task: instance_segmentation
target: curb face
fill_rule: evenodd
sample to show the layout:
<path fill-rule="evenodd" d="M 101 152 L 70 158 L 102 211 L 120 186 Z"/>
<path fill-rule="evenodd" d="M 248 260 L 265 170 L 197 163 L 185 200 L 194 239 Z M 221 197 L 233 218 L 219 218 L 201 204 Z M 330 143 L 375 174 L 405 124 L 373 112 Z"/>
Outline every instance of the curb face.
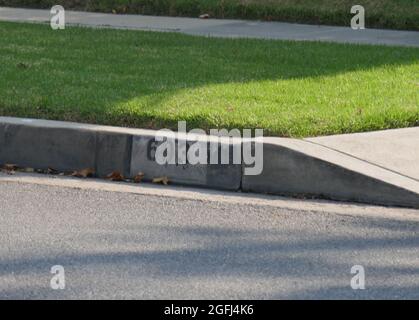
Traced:
<path fill-rule="evenodd" d="M 419 182 L 355 158 L 303 140 L 279 138 L 264 138 L 263 142 L 256 140 L 220 140 L 219 148 L 224 147 L 232 148 L 238 146 L 242 149 L 248 143 L 255 150 L 255 144 L 262 143 L 264 156 L 263 171 L 260 175 L 248 176 L 244 174 L 244 163 L 233 165 L 232 152 L 229 153 L 230 164 L 208 164 L 210 165 L 184 163 L 159 165 L 155 159 L 155 152 L 159 143 L 155 140 L 157 131 L 92 125 L 54 121 L 0 117 L 0 164 L 12 163 L 22 167 L 41 169 L 53 168 L 60 171 L 74 171 L 94 167 L 97 176 L 104 177 L 117 170 L 126 177 L 133 177 L 140 172 L 144 173 L 146 182 L 158 177 L 167 176 L 170 182 L 176 184 L 228 190 L 242 190 L 246 192 L 253 192 L 292 195 L 302 194 L 339 200 L 352 201 L 419 208 Z M 183 143 L 190 146 L 200 140 L 189 140 L 184 134 L 174 134 L 176 144 Z"/>
<path fill-rule="evenodd" d="M 278 138 L 266 138 L 263 145 L 264 153 L 264 172 L 258 176 L 243 176 L 242 187 L 243 191 L 289 195 L 299 194 L 324 197 L 335 200 L 353 201 L 384 205 L 409 206 L 419 208 L 419 183 L 415 181 L 386 170 L 317 145 L 299 140 Z"/>
<path fill-rule="evenodd" d="M 112 172 L 116 171 L 120 172 L 124 177 L 130 177 L 131 156 L 132 136 L 128 134 L 104 132 L 96 132 L 95 165 L 96 171 L 98 176 L 103 178 Z"/>
<path fill-rule="evenodd" d="M 74 171 L 93 167 L 97 176 L 103 178 L 115 171 L 119 172 L 125 177 L 133 177 L 141 171 L 145 174 L 145 181 L 150 181 L 154 178 L 167 176 L 171 183 L 185 185 L 236 191 L 240 189 L 242 169 L 241 164 L 235 164 L 193 165 L 189 164 L 159 165 L 152 156 L 154 146 L 156 131 L 148 130 L 121 128 L 43 120 L 0 117 L 0 164 L 12 163 L 24 167 L 39 169 L 53 168 L 59 171 Z M 184 137 L 176 135 L 176 141 L 185 141 Z"/>
<path fill-rule="evenodd" d="M 156 177 L 165 176 L 169 177 L 171 182 L 178 184 L 204 187 L 228 190 L 239 190 L 241 182 L 241 165 L 229 164 L 225 165 L 219 164 L 193 164 L 186 163 L 170 164 L 161 165 L 156 162 L 155 153 L 159 143 L 156 143 L 154 135 L 134 135 L 132 143 L 131 176 L 135 176 L 138 172 L 143 172 L 145 175 L 144 179 L 149 181 Z M 197 141 L 187 141 L 185 138 L 177 136 L 175 140 L 175 144 L 184 143 L 185 146 L 189 146 Z M 230 151 L 230 163 L 232 163 L 232 154 Z M 206 153 L 210 154 L 210 149 L 208 148 Z"/>
<path fill-rule="evenodd" d="M 58 170 L 64 171 L 79 170 L 83 168 L 95 168 L 96 133 L 83 130 L 74 130 L 70 128 L 56 128 L 52 127 L 48 128 L 15 123 L 0 123 L 0 163 L 15 163 L 21 166 L 34 168 L 45 169 L 49 167 L 54 167 Z"/>

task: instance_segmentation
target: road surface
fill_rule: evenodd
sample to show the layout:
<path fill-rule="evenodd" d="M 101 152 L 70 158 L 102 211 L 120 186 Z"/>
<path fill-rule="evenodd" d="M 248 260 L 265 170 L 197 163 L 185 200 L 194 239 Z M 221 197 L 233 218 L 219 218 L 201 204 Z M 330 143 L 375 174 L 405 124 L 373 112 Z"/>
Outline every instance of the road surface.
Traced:
<path fill-rule="evenodd" d="M 321 201 L 288 199 L 274 197 L 236 194 L 185 188 L 144 185 L 140 186 L 92 180 L 81 180 L 69 178 L 52 178 L 39 175 L 0 175 L 0 299 L 132 299 L 314 299 L 419 298 L 419 210 L 378 207 Z M 53 290 L 50 285 L 51 269 L 55 265 L 62 265 L 65 271 L 65 290 Z M 350 285 L 353 265 L 362 265 L 365 270 L 365 290 L 353 290 Z"/>

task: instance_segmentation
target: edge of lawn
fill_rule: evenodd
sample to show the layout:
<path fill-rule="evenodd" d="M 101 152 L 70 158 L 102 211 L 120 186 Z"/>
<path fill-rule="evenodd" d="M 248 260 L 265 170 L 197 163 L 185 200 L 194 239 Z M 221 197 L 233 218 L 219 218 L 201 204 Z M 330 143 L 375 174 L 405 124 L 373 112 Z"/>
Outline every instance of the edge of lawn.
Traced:
<path fill-rule="evenodd" d="M 63 117 L 56 117 L 55 115 L 12 112 L 2 111 L 0 116 L 9 117 L 26 118 L 30 118 L 42 120 L 48 120 L 80 123 L 116 127 L 136 129 L 147 129 L 152 130 L 169 129 L 176 132 L 178 128 L 178 119 L 169 119 L 147 115 L 143 115 L 140 123 L 129 121 L 124 117 L 115 122 L 115 118 L 101 119 L 97 120 L 93 116 L 83 117 L 74 113 L 71 118 Z M 406 123 L 402 127 L 399 122 L 384 126 L 374 126 L 362 128 L 354 131 L 350 129 L 346 130 L 326 132 L 317 135 L 293 134 L 274 132 L 264 129 L 264 136 L 268 137 L 285 138 L 293 138 L 300 139 L 317 136 L 328 136 L 333 135 L 359 133 L 406 128 L 419 127 L 419 117 L 413 115 L 415 121 Z M 395 48 L 400 48 L 396 45 L 381 45 L 336 43 L 332 41 L 309 41 L 314 43 L 329 44 L 347 46 Z M 214 128 L 214 124 L 200 120 L 180 119 L 187 121 L 188 125 L 194 128 L 199 127 L 208 132 L 210 128 Z M 9 21 L 7 22 L 0 22 L 5 24 L 48 25 L 48 23 L 42 22 L 21 22 Z M 222 127 L 229 130 L 233 128 L 241 130 L 249 128 L 238 123 L 232 123 L 232 126 Z M 91 29 L 91 27 L 82 25 L 70 25 L 69 28 Z M 158 31 L 136 30 L 131 30 L 127 29 L 126 32 L 135 32 L 154 33 Z M 200 38 L 203 36 L 197 35 L 181 34 L 185 37 Z M 270 39 L 253 39 L 243 38 L 251 41 L 273 41 Z M 290 40 L 273 40 L 276 41 L 289 42 L 293 43 L 302 41 Z M 180 35 L 177 32 L 165 32 L 165 34 L 171 34 Z M 208 38 L 220 39 L 219 38 L 208 36 Z M 235 38 L 236 41 L 242 38 Z M 408 48 L 412 50 L 417 48 Z"/>

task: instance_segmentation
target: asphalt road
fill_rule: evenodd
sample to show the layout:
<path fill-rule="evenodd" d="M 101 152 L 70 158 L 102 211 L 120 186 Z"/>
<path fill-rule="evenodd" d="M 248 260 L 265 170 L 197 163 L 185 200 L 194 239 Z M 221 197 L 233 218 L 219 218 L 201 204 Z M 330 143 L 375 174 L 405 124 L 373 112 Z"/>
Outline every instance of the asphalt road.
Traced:
<path fill-rule="evenodd" d="M 0 298 L 51 299 L 124 299 L 128 298 L 147 299 L 312 299 L 419 298 L 419 210 L 412 210 L 284 199 L 168 187 L 125 187 L 117 184 L 66 179 L 17 178 L 0 174 Z M 361 265 L 365 267 L 366 290 L 353 290 L 350 285 L 352 275 L 350 271 L 353 265 Z M 55 265 L 62 265 L 65 270 L 65 290 L 52 290 L 50 268 Z"/>

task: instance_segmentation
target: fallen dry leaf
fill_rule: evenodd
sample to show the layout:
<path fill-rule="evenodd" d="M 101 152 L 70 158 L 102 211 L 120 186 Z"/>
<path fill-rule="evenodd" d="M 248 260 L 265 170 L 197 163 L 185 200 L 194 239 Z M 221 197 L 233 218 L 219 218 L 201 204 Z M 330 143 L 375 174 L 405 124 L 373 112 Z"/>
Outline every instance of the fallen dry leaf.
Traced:
<path fill-rule="evenodd" d="M 119 172 L 117 171 L 115 171 L 113 172 L 106 177 L 106 179 L 113 181 L 123 181 L 124 179 L 123 175 Z"/>
<path fill-rule="evenodd" d="M 18 166 L 15 164 L 5 164 L 2 168 L 3 170 L 10 171 L 14 171 L 18 169 Z"/>
<path fill-rule="evenodd" d="M 94 169 L 90 168 L 86 168 L 79 171 L 75 171 L 70 175 L 72 176 L 81 178 L 85 178 L 93 176 L 95 173 Z"/>
<path fill-rule="evenodd" d="M 54 175 L 58 175 L 60 172 L 59 171 L 54 169 L 50 167 L 48 167 L 48 169 L 46 171 L 47 174 Z"/>
<path fill-rule="evenodd" d="M 165 176 L 163 177 L 154 178 L 152 181 L 153 183 L 160 184 L 168 185 L 169 181 L 168 177 Z"/>
<path fill-rule="evenodd" d="M 146 175 L 142 172 L 139 172 L 134 178 L 134 182 L 136 183 L 140 183 L 144 177 Z"/>

